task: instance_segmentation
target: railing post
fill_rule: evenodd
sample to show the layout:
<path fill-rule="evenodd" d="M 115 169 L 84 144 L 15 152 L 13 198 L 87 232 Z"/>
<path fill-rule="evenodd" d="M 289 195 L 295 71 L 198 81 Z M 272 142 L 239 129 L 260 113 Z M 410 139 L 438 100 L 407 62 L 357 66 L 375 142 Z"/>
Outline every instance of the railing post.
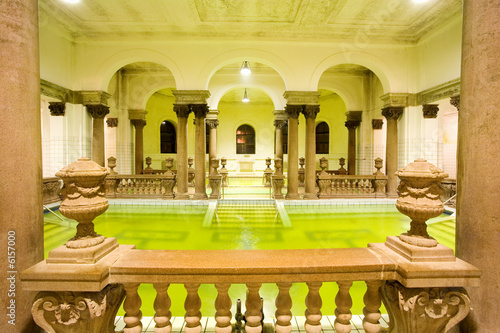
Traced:
<path fill-rule="evenodd" d="M 246 319 L 245 332 L 250 333 L 258 333 L 262 332 L 262 322 L 261 324 L 262 316 L 261 310 L 262 308 L 262 302 L 259 294 L 259 290 L 262 284 L 258 283 L 247 283 L 247 292 L 245 306 L 246 306 L 245 319 Z"/>
<path fill-rule="evenodd" d="M 380 308 L 381 304 L 381 300 L 379 294 L 379 289 L 381 285 L 382 281 L 376 280 L 372 281 L 366 281 L 367 290 L 363 298 L 365 306 L 363 309 L 364 318 L 363 319 L 363 327 L 366 333 L 377 333 L 381 331 L 381 326 L 379 320 L 381 317 Z"/>
<path fill-rule="evenodd" d="M 123 332 L 126 333 L 140 333 L 142 330 L 142 324 L 141 320 L 142 316 L 142 313 L 140 309 L 142 302 L 140 297 L 137 292 L 137 290 L 140 284 L 138 283 L 132 283 L 130 284 L 124 284 L 124 288 L 126 293 L 125 303 L 124 301 L 123 307 L 126 313 L 123 319 L 126 325 Z"/>
<path fill-rule="evenodd" d="M 278 289 L 279 287 L 279 292 L 276 298 L 275 303 L 277 309 L 275 313 L 276 322 L 275 329 L 277 333 L 290 333 L 292 329 L 291 323 L 292 315 L 291 309 L 292 305 L 292 300 L 289 293 L 292 283 L 288 282 L 281 283 L 277 283 Z"/>
<path fill-rule="evenodd" d="M 320 321 L 322 317 L 322 314 L 320 310 L 322 306 L 322 301 L 319 292 L 320 287 L 322 286 L 322 282 L 308 282 L 307 284 L 309 291 L 307 295 L 305 300 L 305 304 L 307 308 L 305 312 L 306 320 L 305 325 L 305 329 L 307 333 L 317 333 L 321 332 L 321 325 Z"/>
<path fill-rule="evenodd" d="M 198 294 L 198 289 L 201 284 L 185 284 L 185 289 L 187 290 L 187 294 L 186 299 L 184 305 L 186 311 L 185 318 L 186 323 L 184 330 L 187 333 L 200 333 L 202 330 L 202 326 L 200 322 L 202 316 L 200 311 L 201 307 L 201 300 Z"/>
<path fill-rule="evenodd" d="M 335 298 L 335 302 L 336 306 L 335 313 L 336 318 L 334 324 L 335 330 L 339 333 L 347 333 L 351 332 L 351 326 L 350 321 L 352 317 L 352 314 L 350 310 L 352 306 L 352 299 L 350 295 L 349 291 L 353 283 L 352 281 L 339 281 L 337 283 L 339 287 L 339 291 Z"/>
<path fill-rule="evenodd" d="M 216 333 L 231 333 L 232 329 L 231 322 L 232 314 L 230 310 L 232 303 L 228 293 L 229 287 L 230 289 L 230 284 L 215 284 L 218 294 L 215 303 L 216 314 L 215 315 L 216 325 L 215 329 Z"/>
<path fill-rule="evenodd" d="M 155 311 L 154 320 L 156 324 L 154 329 L 155 333 L 171 333 L 172 327 L 170 320 L 172 315 L 170 310 L 171 302 L 168 292 L 169 284 L 167 283 L 154 283 L 153 286 L 157 293 L 154 303 L 154 309 Z"/>

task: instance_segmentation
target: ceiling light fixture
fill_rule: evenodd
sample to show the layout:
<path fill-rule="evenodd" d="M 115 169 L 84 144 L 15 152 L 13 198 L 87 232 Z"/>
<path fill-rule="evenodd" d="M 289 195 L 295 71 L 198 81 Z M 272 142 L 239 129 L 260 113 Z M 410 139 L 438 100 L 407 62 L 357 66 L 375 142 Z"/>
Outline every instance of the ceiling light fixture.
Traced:
<path fill-rule="evenodd" d="M 240 69 L 241 74 L 246 75 L 247 75 L 251 74 L 251 70 L 249 64 L 249 62 L 248 61 L 244 61 L 242 65 L 241 70 Z"/>
<path fill-rule="evenodd" d="M 424 3 L 428 1 L 429 0 L 413 0 L 414 3 Z"/>
<path fill-rule="evenodd" d="M 242 102 L 246 103 L 250 101 L 247 95 L 247 91 L 245 87 L 244 96 L 244 98 L 243 96 Z"/>
<path fill-rule="evenodd" d="M 64 2 L 73 4 L 78 3 L 81 1 L 79 0 L 63 0 Z"/>

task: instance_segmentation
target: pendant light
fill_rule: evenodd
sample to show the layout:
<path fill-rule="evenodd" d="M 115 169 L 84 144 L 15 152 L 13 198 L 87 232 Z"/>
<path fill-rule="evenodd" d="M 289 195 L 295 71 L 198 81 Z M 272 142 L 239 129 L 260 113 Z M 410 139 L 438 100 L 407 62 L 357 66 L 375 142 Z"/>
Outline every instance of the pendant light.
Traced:
<path fill-rule="evenodd" d="M 245 87 L 244 96 L 244 98 L 243 96 L 242 102 L 246 103 L 250 101 L 247 95 L 247 91 Z"/>
<path fill-rule="evenodd" d="M 248 61 L 244 61 L 241 68 L 240 73 L 243 75 L 247 75 L 251 74 L 251 70 L 249 64 L 249 62 Z"/>

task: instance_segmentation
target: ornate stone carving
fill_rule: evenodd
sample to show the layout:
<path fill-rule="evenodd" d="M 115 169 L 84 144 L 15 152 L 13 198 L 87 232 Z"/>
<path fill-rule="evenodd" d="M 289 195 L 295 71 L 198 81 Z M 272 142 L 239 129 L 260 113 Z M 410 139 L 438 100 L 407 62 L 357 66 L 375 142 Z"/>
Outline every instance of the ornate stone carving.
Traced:
<path fill-rule="evenodd" d="M 407 288 L 396 281 L 386 281 L 381 288 L 381 296 L 390 318 L 390 323 L 389 332 L 426 333 L 430 332 L 443 333 L 447 332 L 466 317 L 470 310 L 470 301 L 467 293 L 464 288 Z"/>
<path fill-rule="evenodd" d="M 175 97 L 176 98 L 175 103 L 184 104 L 200 104 L 206 103 L 207 98 L 211 97 L 210 96 L 210 92 L 206 90 L 173 90 L 172 92 Z"/>
<path fill-rule="evenodd" d="M 347 171 L 344 167 L 345 163 L 345 158 L 341 157 L 340 159 L 339 157 L 339 163 L 340 167 L 335 173 L 335 174 L 340 175 L 347 175 Z"/>
<path fill-rule="evenodd" d="M 143 129 L 146 125 L 147 124 L 146 120 L 142 119 L 130 119 L 131 123 L 135 128 L 136 130 L 141 129 Z"/>
<path fill-rule="evenodd" d="M 319 190 L 318 197 L 321 198 L 330 198 L 331 196 L 331 186 L 332 182 L 331 177 L 327 172 L 326 170 L 328 167 L 328 159 L 324 157 L 322 157 L 319 164 L 321 169 L 321 171 L 318 176 L 318 184 Z"/>
<path fill-rule="evenodd" d="M 403 108 L 411 105 L 415 105 L 415 101 L 416 97 L 414 94 L 404 93 L 388 93 L 380 97 L 384 103 L 384 108 L 387 107 L 399 107 Z"/>
<path fill-rule="evenodd" d="M 221 179 L 222 177 L 218 172 L 219 163 L 219 159 L 213 158 L 210 162 L 210 167 L 212 171 L 211 172 L 208 178 L 209 178 L 209 184 L 211 188 L 212 191 L 209 198 L 212 199 L 218 199 L 220 194 Z"/>
<path fill-rule="evenodd" d="M 283 130 L 283 128 L 287 125 L 287 121 L 285 120 L 275 120 L 274 119 L 273 124 L 276 128 L 276 129 Z"/>
<path fill-rule="evenodd" d="M 66 107 L 65 102 L 49 102 L 49 106 L 48 107 L 50 111 L 50 115 L 53 116 L 64 116 Z"/>
<path fill-rule="evenodd" d="M 304 106 L 302 105 L 286 105 L 285 110 L 286 115 L 290 118 L 298 119 L 299 116 L 302 111 Z"/>
<path fill-rule="evenodd" d="M 271 162 L 271 158 L 267 157 L 269 158 L 266 158 L 266 168 L 263 175 L 264 185 L 266 187 L 270 187 L 271 185 L 271 176 L 273 172 L 271 168 L 270 169 Z"/>
<path fill-rule="evenodd" d="M 219 120 L 217 119 L 206 119 L 206 123 L 211 129 L 215 129 L 216 128 L 219 126 Z"/>
<path fill-rule="evenodd" d="M 430 88 L 416 94 L 416 101 L 415 105 L 427 104 L 447 98 L 455 95 L 460 93 L 460 78 L 455 79 L 436 86 Z"/>
<path fill-rule="evenodd" d="M 450 97 L 450 104 L 456 107 L 458 112 L 460 108 L 460 95 L 458 95 Z"/>
<path fill-rule="evenodd" d="M 176 183 L 176 176 L 174 172 L 170 169 L 173 167 L 173 158 L 168 156 L 165 160 L 165 165 L 167 169 L 168 170 L 164 172 L 164 176 L 169 178 L 162 179 L 162 186 L 164 190 L 163 197 L 168 199 L 172 199 L 176 196 L 173 190 Z"/>
<path fill-rule="evenodd" d="M 191 111 L 189 105 L 185 104 L 174 104 L 173 107 L 173 109 L 176 114 L 178 118 L 188 118 L 189 114 Z"/>
<path fill-rule="evenodd" d="M 402 114 L 404 110 L 404 107 L 386 107 L 382 109 L 382 115 L 387 119 L 398 120 Z"/>
<path fill-rule="evenodd" d="M 89 104 L 84 106 L 88 107 L 87 108 L 87 111 L 91 114 L 92 118 L 97 119 L 103 119 L 108 113 L 109 115 L 109 107 L 105 105 L 101 104 Z"/>
<path fill-rule="evenodd" d="M 44 178 L 43 181 L 43 186 L 42 190 L 43 196 L 43 204 L 46 204 L 56 202 L 60 200 L 59 193 L 60 193 L 61 185 L 61 180 L 55 177 L 51 177 L 49 178 Z"/>
<path fill-rule="evenodd" d="M 423 117 L 426 118 L 437 118 L 438 113 L 439 109 L 438 104 L 424 104 L 423 106 L 422 104 Z"/>
<path fill-rule="evenodd" d="M 64 183 L 61 193 L 64 197 L 59 210 L 64 216 L 78 221 L 77 232 L 75 236 L 66 243 L 66 248 L 85 248 L 97 245 L 104 242 L 105 237 L 97 234 L 94 230 L 93 219 L 106 211 L 109 205 L 105 195 L 105 188 L 104 179 L 108 173 L 106 168 L 100 166 L 96 163 L 87 158 L 82 158 L 75 162 L 60 170 L 56 175 L 62 179 Z"/>
<path fill-rule="evenodd" d="M 107 105 L 107 100 L 112 96 L 108 93 L 103 91 L 79 91 L 81 92 L 77 92 L 79 96 L 80 103 L 86 106 L 89 105 Z"/>
<path fill-rule="evenodd" d="M 448 175 L 430 163 L 422 159 L 418 159 L 396 172 L 401 181 L 398 190 L 400 194 L 395 205 L 399 211 L 412 219 L 411 224 L 411 229 L 399 237 L 402 241 L 412 245 L 427 247 L 433 247 L 437 245 L 437 241 L 428 235 L 427 230 L 426 221 L 430 218 L 441 215 L 444 211 L 444 206 L 439 197 L 443 192 L 440 183 Z"/>
<path fill-rule="evenodd" d="M 33 318 L 36 324 L 46 331 L 58 333 L 71 332 L 77 333 L 98 332 L 114 332 L 114 319 L 125 295 L 122 285 L 109 285 L 99 292 L 41 292 L 37 294 L 31 310 Z"/>
<path fill-rule="evenodd" d="M 372 126 L 373 130 L 381 130 L 383 127 L 383 119 L 372 119 Z"/>
<path fill-rule="evenodd" d="M 354 130 L 360 125 L 360 121 L 350 120 L 349 120 L 345 122 L 345 127 L 349 129 L 347 130 Z"/>
<path fill-rule="evenodd" d="M 318 105 L 305 105 L 302 111 L 303 115 L 304 113 L 305 118 L 311 118 L 315 119 L 320 110 L 320 106 Z"/>
<path fill-rule="evenodd" d="M 153 174 L 153 168 L 151 166 L 152 162 L 152 158 L 148 156 L 147 158 L 146 156 L 145 162 L 147 166 L 143 171 L 143 174 Z"/>
<path fill-rule="evenodd" d="M 221 168 L 219 171 L 219 173 L 222 177 L 222 187 L 227 187 L 228 185 L 228 170 L 226 169 L 227 159 L 224 157 L 220 159 L 221 164 Z"/>
<path fill-rule="evenodd" d="M 315 91 L 287 91 L 284 93 L 284 97 L 287 101 L 287 104 L 293 104 L 297 105 L 300 104 L 304 105 L 311 104 L 319 104 L 319 98 L 321 94 L 321 92 Z"/>
<path fill-rule="evenodd" d="M 188 160 L 188 185 L 190 186 L 194 186 L 195 172 L 194 168 L 192 167 L 193 163 L 194 162 L 192 157 L 189 157 Z"/>
<path fill-rule="evenodd" d="M 282 189 L 284 185 L 283 164 L 283 162 L 281 158 L 277 157 L 274 161 L 275 161 L 274 166 L 275 164 L 275 171 L 274 175 L 271 176 L 273 189 L 273 193 L 274 199 L 284 199 L 284 197 L 282 193 Z"/>
<path fill-rule="evenodd" d="M 70 90 L 50 82 L 42 79 L 40 79 L 40 94 L 46 96 L 51 97 L 59 100 L 63 102 L 68 102 L 73 103 L 73 98 L 74 92 Z"/>
<path fill-rule="evenodd" d="M 111 128 L 119 126 L 118 125 L 118 118 L 106 118 L 106 120 L 107 126 Z"/>
<path fill-rule="evenodd" d="M 196 118 L 205 118 L 209 111 L 209 108 L 207 104 L 191 104 L 190 107 L 194 114 Z"/>
<path fill-rule="evenodd" d="M 298 179 L 298 186 L 305 186 L 305 168 L 304 170 L 305 159 L 304 157 L 300 157 L 299 160 Z"/>

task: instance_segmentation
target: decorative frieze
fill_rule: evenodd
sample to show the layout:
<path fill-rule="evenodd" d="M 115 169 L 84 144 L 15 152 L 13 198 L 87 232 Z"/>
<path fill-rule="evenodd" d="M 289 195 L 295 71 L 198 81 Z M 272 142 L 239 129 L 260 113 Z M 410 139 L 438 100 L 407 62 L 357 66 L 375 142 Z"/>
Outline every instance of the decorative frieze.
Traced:
<path fill-rule="evenodd" d="M 310 105 L 319 104 L 319 98 L 321 94 L 321 92 L 315 91 L 285 91 L 284 96 L 287 102 L 287 105 Z"/>
<path fill-rule="evenodd" d="M 450 104 L 456 107 L 458 112 L 460 108 L 460 95 L 458 95 L 450 97 Z"/>
<path fill-rule="evenodd" d="M 318 105 L 305 105 L 302 111 L 303 115 L 304 113 L 305 118 L 310 118 L 315 119 L 320 110 L 320 106 Z"/>
<path fill-rule="evenodd" d="M 372 126 L 373 130 L 381 130 L 383 127 L 383 119 L 372 119 Z"/>
<path fill-rule="evenodd" d="M 135 128 L 136 130 L 141 129 L 143 129 L 146 125 L 147 124 L 146 120 L 140 119 L 130 119 L 131 123 Z"/>
<path fill-rule="evenodd" d="M 103 91 L 82 91 L 77 93 L 80 95 L 80 103 L 87 106 L 88 105 L 107 105 L 107 100 L 112 96 L 108 93 Z"/>
<path fill-rule="evenodd" d="M 384 103 L 384 108 L 391 107 L 401 107 L 403 108 L 411 105 L 415 105 L 415 96 L 414 94 L 404 93 L 388 93 L 380 97 Z"/>
<path fill-rule="evenodd" d="M 107 126 L 111 128 L 119 126 L 118 125 L 118 118 L 106 118 L 106 120 Z"/>
<path fill-rule="evenodd" d="M 303 109 L 303 105 L 286 105 L 285 108 L 285 112 L 289 119 L 290 118 L 298 119 L 299 116 Z"/>
<path fill-rule="evenodd" d="M 50 111 L 50 115 L 53 116 L 64 116 L 66 107 L 65 102 L 49 102 L 49 106 L 48 107 Z"/>
<path fill-rule="evenodd" d="M 41 95 L 42 95 L 54 98 L 63 102 L 75 103 L 73 98 L 74 92 L 70 90 L 50 82 L 42 79 L 40 79 L 40 91 Z"/>
<path fill-rule="evenodd" d="M 210 97 L 210 92 L 207 90 L 173 90 L 172 92 L 175 97 L 175 104 L 206 104 L 206 100 Z"/>
<path fill-rule="evenodd" d="M 103 119 L 108 113 L 109 115 L 109 107 L 103 104 L 88 104 L 90 105 L 85 105 L 87 108 L 87 110 L 94 119 Z"/>
<path fill-rule="evenodd" d="M 423 106 L 422 104 L 423 117 L 426 118 L 437 118 L 438 113 L 439 109 L 438 104 L 424 104 Z"/>
<path fill-rule="evenodd" d="M 416 94 L 416 105 L 424 104 L 428 104 L 434 102 L 456 95 L 460 93 L 460 78 L 449 81 L 439 85 L 430 88 Z"/>
<path fill-rule="evenodd" d="M 404 107 L 386 107 L 382 109 L 382 114 L 386 119 L 390 120 L 390 119 L 394 120 L 398 120 L 403 113 L 404 109 Z"/>

